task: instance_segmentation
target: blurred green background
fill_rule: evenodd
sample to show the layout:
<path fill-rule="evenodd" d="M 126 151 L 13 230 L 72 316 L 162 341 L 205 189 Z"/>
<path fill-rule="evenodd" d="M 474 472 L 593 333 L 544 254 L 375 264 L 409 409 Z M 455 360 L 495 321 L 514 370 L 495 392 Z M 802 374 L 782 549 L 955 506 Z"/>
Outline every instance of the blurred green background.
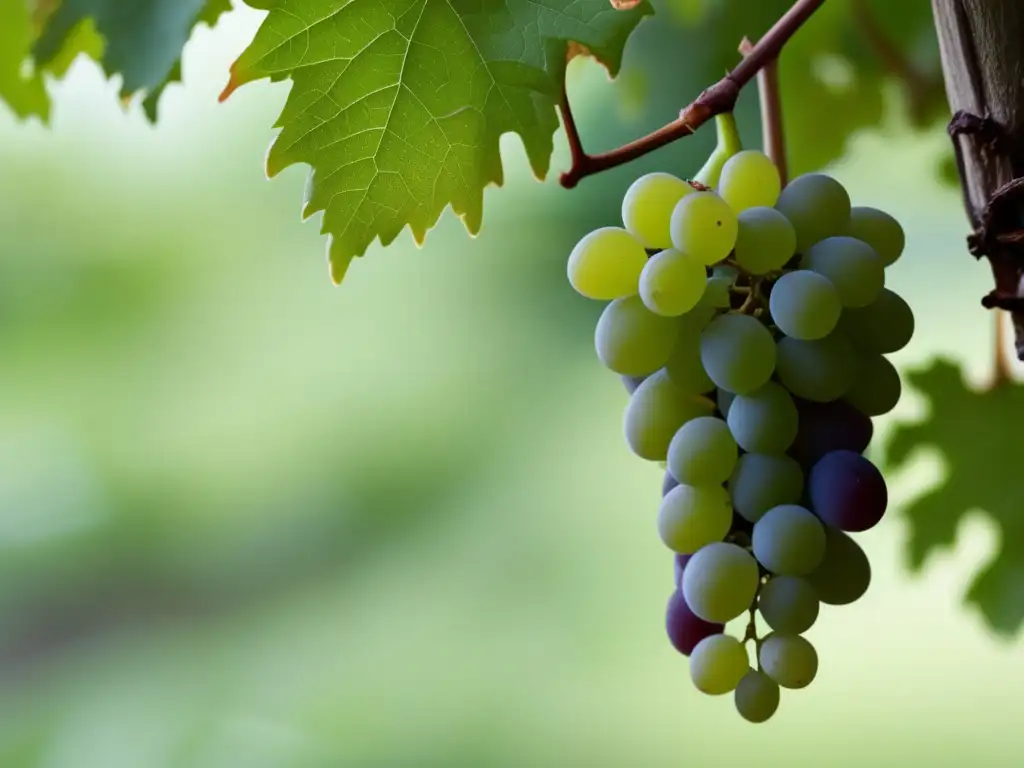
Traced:
<path fill-rule="evenodd" d="M 905 573 L 904 524 L 897 513 L 860 539 L 872 558 L 875 583 L 860 604 L 826 609 L 810 635 L 821 656 L 820 676 L 808 690 L 786 693 L 777 718 L 758 728 L 738 720 L 729 697 L 711 699 L 696 693 L 662 629 L 673 566 L 653 527 L 662 471 L 630 456 L 619 431 L 625 391 L 592 355 L 592 326 L 599 308 L 572 294 L 563 274 L 567 253 L 586 230 L 615 221 L 622 192 L 635 175 L 658 166 L 685 175 L 698 169 L 714 138 L 710 131 L 569 191 L 531 178 L 519 140 L 505 137 L 506 187 L 488 191 L 483 234 L 472 240 L 449 213 L 418 250 L 408 235 L 354 263 L 343 288 L 331 287 L 316 224 L 300 225 L 301 169 L 266 183 L 260 163 L 288 86 L 255 84 L 218 106 L 228 65 L 251 37 L 261 15 L 237 10 L 213 31 L 200 27 L 185 52 L 185 86 L 168 89 L 157 127 L 117 106 L 117 86 L 84 60 L 55 89 L 54 121 L 49 129 L 0 112 L 0 736 L 1 768 L 303 768 L 345 766 L 713 766 L 1018 765 L 1023 657 L 960 606 L 964 583 L 993 547 L 994 533 L 978 516 L 968 521 L 956 551 L 931 563 L 923 580 Z M 858 202 L 885 208 L 904 221 L 910 245 L 889 280 L 917 311 L 917 340 L 895 359 L 902 367 L 949 353 L 982 381 L 991 367 L 991 318 L 977 306 L 991 279 L 962 248 L 966 228 L 958 193 L 939 184 L 935 168 L 949 148 L 942 128 L 915 133 L 903 121 L 896 91 L 881 127 L 855 135 L 833 171 Z M 598 66 L 576 59 L 570 88 L 586 140 L 606 147 L 662 122 L 709 82 L 702 71 L 664 72 L 642 88 L 669 95 L 640 111 L 628 63 L 649 50 L 634 41 L 627 53 L 627 76 L 612 86 Z M 929 455 L 893 481 L 894 506 L 937 476 L 940 463 Z M 739 113 L 748 139 L 758 139 L 752 92 Z M 909 392 L 895 418 L 919 414 L 921 403 Z M 568 166 L 561 134 L 553 167 Z"/>

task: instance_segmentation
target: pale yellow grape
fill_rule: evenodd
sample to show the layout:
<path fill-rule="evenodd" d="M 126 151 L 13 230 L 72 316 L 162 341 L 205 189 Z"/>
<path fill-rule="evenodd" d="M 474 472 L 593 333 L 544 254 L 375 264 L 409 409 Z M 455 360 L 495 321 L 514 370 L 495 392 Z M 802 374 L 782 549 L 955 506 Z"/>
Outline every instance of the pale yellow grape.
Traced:
<path fill-rule="evenodd" d="M 599 319 L 595 331 L 595 348 L 602 363 L 611 370 L 622 375 L 639 376 L 649 374 L 665 365 L 674 349 L 680 328 L 677 320 L 657 315 L 648 310 L 638 295 L 612 301 L 605 309 Z"/>
<path fill-rule="evenodd" d="M 695 688 L 708 695 L 721 695 L 734 691 L 750 668 L 750 662 L 745 648 L 737 638 L 723 634 L 715 634 L 705 638 L 696 645 L 690 655 L 690 672 Z"/>
<path fill-rule="evenodd" d="M 668 317 L 679 316 L 693 309 L 701 299 L 708 284 L 705 267 L 697 258 L 689 254 L 671 248 L 662 251 L 650 258 L 641 273 L 639 284 L 639 294 L 646 307 L 656 314 Z"/>
<path fill-rule="evenodd" d="M 729 532 L 732 522 L 732 512 L 727 491 L 719 485 L 703 486 L 681 485 L 672 489 L 662 500 L 658 515 L 658 531 L 663 542 L 669 549 L 680 554 L 691 554 L 707 544 L 722 541 Z"/>
<path fill-rule="evenodd" d="M 702 547 L 692 555 L 685 568 L 681 585 L 687 605 L 700 618 L 713 623 L 728 623 L 749 609 L 757 592 L 760 576 L 757 562 L 747 550 L 733 543 L 715 542 Z"/>
<path fill-rule="evenodd" d="M 670 230 L 673 245 L 676 249 L 693 255 L 705 265 L 713 265 L 726 258 L 735 246 L 738 228 L 736 215 L 727 203 L 715 193 L 706 191 L 686 195 L 676 206 L 672 213 Z"/>
<path fill-rule="evenodd" d="M 795 255 L 797 241 L 795 230 L 787 218 L 776 209 L 765 207 L 750 207 L 738 215 L 738 232 L 735 248 L 735 258 L 740 267 L 752 274 L 760 275 L 779 270 Z"/>
<path fill-rule="evenodd" d="M 653 172 L 640 177 L 631 184 L 624 197 L 622 205 L 622 217 L 625 228 L 647 247 L 661 249 L 671 247 L 670 224 L 671 215 L 677 203 L 686 195 L 694 192 L 694 188 L 685 181 L 671 174 L 662 172 Z"/>
<path fill-rule="evenodd" d="M 792 689 L 804 688 L 812 682 L 818 670 L 818 656 L 812 644 L 801 636 L 772 633 L 767 636 L 761 646 L 759 653 L 759 660 L 763 671 L 780 686 Z"/>
<path fill-rule="evenodd" d="M 781 698 L 779 685 L 762 672 L 750 669 L 742 679 L 735 690 L 734 702 L 738 713 L 747 721 L 753 723 L 762 723 L 771 718 L 777 710 Z"/>
<path fill-rule="evenodd" d="M 758 150 L 746 150 L 738 153 L 729 159 L 723 167 L 717 189 L 719 194 L 732 208 L 738 214 L 750 208 L 759 206 L 770 207 L 775 205 L 781 190 L 781 179 L 777 168 L 768 156 Z"/>
<path fill-rule="evenodd" d="M 673 383 L 665 370 L 659 370 L 644 380 L 633 393 L 625 410 L 623 428 L 627 444 L 636 455 L 651 461 L 665 461 L 671 440 L 681 426 L 691 419 L 713 413 L 714 405 L 705 398 L 686 393 Z"/>
<path fill-rule="evenodd" d="M 567 271 L 569 282 L 576 291 L 585 297 L 597 300 L 611 300 L 630 296 L 638 293 L 640 274 L 647 262 L 647 255 L 643 244 L 623 228 L 604 227 L 587 234 L 577 243 L 569 257 Z"/>

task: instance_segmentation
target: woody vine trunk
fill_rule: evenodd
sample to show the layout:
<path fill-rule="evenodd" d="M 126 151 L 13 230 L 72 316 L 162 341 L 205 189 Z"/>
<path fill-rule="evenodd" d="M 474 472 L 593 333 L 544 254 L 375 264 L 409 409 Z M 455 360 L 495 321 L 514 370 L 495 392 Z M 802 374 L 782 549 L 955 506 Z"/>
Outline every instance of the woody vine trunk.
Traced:
<path fill-rule="evenodd" d="M 975 257 L 989 259 L 996 286 L 983 300 L 984 307 L 1009 311 L 1013 320 L 1017 357 L 1024 360 L 1024 135 L 1024 3 L 1019 0 L 932 0 L 947 95 L 953 116 L 948 128 L 956 150 L 965 207 L 972 231 L 968 238 L 968 248 Z"/>

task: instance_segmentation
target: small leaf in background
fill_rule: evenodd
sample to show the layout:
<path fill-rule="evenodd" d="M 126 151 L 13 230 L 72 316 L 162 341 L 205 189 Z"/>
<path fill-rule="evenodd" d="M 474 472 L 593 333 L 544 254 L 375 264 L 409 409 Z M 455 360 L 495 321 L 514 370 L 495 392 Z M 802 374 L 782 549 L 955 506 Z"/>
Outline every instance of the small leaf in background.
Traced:
<path fill-rule="evenodd" d="M 147 94 L 143 107 L 150 120 L 156 121 L 157 103 L 167 85 L 181 80 L 180 61 L 182 50 L 196 24 L 205 23 L 212 26 L 223 12 L 230 10 L 230 0 L 141 0 L 128 4 L 115 0 L 64 0 L 54 8 L 47 3 L 47 19 L 33 52 L 38 65 L 49 68 L 57 67 L 60 61 L 65 61 L 64 67 L 80 53 L 85 53 L 99 60 L 108 76 L 120 75 L 122 79 L 121 97 L 126 100 L 141 91 Z M 101 48 L 96 46 L 96 34 L 89 34 L 90 28 L 106 42 Z"/>
<path fill-rule="evenodd" d="M 972 582 L 965 599 L 978 607 L 992 628 L 1003 635 L 1014 635 L 1024 622 L 1024 475 L 1021 471 L 1020 426 L 1024 421 L 1024 386 L 1008 381 L 991 390 L 977 391 L 968 388 L 959 366 L 949 360 L 936 359 L 926 368 L 905 372 L 905 381 L 927 398 L 929 415 L 921 422 L 896 424 L 883 449 L 888 470 L 900 469 L 918 448 L 930 447 L 942 452 L 947 474 L 936 486 L 904 507 L 910 530 L 908 552 L 911 569 L 919 572 L 930 554 L 955 543 L 958 527 L 969 510 L 980 509 L 1000 528 L 1001 541 L 996 555 Z"/>
<path fill-rule="evenodd" d="M 340 283 L 353 257 L 362 256 L 375 239 L 388 246 L 407 225 L 419 243 L 449 204 L 473 234 L 481 227 L 484 188 L 504 182 L 498 138 L 507 131 L 520 134 L 535 176 L 546 177 L 559 123 L 555 107 L 563 92 L 569 41 L 582 45 L 614 75 L 618 71 L 626 39 L 650 9 L 646 2 L 629 11 L 616 11 L 607 0 L 489 0 L 435 4 L 420 0 L 390 0 L 382 6 L 342 0 L 261 0 L 249 4 L 269 12 L 251 45 L 236 62 L 223 98 L 245 83 L 264 78 L 292 80 L 292 89 L 277 125 L 281 130 L 268 153 L 267 170 L 271 176 L 298 162 L 312 166 L 312 185 L 302 214 L 306 217 L 324 211 L 322 230 L 331 236 L 329 249 L 333 280 Z"/>
<path fill-rule="evenodd" d="M 49 114 L 49 102 L 42 76 L 37 72 L 25 68 L 34 36 L 32 13 L 26 0 L 0 0 L 0 100 L 6 102 L 18 118 L 33 116 L 46 120 Z"/>

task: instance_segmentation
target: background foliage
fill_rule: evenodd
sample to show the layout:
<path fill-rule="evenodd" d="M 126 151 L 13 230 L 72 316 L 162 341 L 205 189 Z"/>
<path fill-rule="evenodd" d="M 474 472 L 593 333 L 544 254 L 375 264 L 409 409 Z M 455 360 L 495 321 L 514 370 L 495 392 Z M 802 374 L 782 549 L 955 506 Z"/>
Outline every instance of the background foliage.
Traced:
<path fill-rule="evenodd" d="M 894 504 L 908 510 L 864 537 L 877 574 L 863 603 L 826 616 L 812 632 L 824 663 L 816 690 L 786 703 L 787 717 L 723 744 L 719 734 L 736 726 L 728 702 L 708 702 L 688 689 L 684 663 L 666 646 L 660 625 L 672 567 L 652 529 L 660 473 L 629 458 L 618 431 L 623 392 L 596 364 L 590 344 L 595 309 L 565 287 L 564 257 L 584 231 L 614 221 L 627 182 L 646 169 L 693 172 L 713 142 L 708 131 L 568 191 L 534 181 L 520 139 L 502 138 L 505 190 L 486 190 L 482 234 L 473 240 L 448 212 L 419 253 L 405 234 L 354 267 L 339 292 L 324 278 L 319 237 L 294 216 L 306 180 L 296 168 L 265 184 L 259 164 L 288 86 L 251 86 L 218 108 L 215 97 L 264 17 L 245 8 L 221 17 L 226 5 L 147 0 L 129 17 L 102 0 L 0 0 L 0 315 L 0 756 L 4 768 L 319 766 L 663 765 L 684 756 L 695 764 L 819 765 L 805 733 L 828 733 L 836 766 L 918 761 L 1015 765 L 1016 685 L 1022 661 L 985 631 L 1015 632 L 1020 622 L 1012 417 L 1020 407 L 1014 386 L 981 395 L 964 387 L 990 373 L 989 318 L 976 305 L 990 278 L 963 251 L 964 222 L 955 189 L 940 185 L 937 169 L 948 154 L 934 37 L 925 0 L 866 4 L 877 30 L 866 36 L 859 3 L 831 0 L 782 58 L 786 125 L 797 170 L 831 164 L 859 201 L 890 209 L 906 223 L 910 245 L 892 278 L 920 318 L 918 340 L 897 358 L 912 390 L 905 406 L 878 427 L 892 466 Z M 661 124 L 735 61 L 738 39 L 762 33 L 787 4 L 773 0 L 672 0 L 629 38 L 618 80 L 584 58 L 568 66 L 569 91 L 588 147 L 605 150 Z M 751 91 L 738 108 L 744 136 L 757 145 L 756 96 Z M 975 578 L 967 596 L 987 621 L 965 620 L 955 597 Z M 907 580 L 901 564 L 922 567 L 928 555 L 939 562 L 924 581 Z M 558 133 L 551 168 L 566 168 L 566 150 Z"/>

